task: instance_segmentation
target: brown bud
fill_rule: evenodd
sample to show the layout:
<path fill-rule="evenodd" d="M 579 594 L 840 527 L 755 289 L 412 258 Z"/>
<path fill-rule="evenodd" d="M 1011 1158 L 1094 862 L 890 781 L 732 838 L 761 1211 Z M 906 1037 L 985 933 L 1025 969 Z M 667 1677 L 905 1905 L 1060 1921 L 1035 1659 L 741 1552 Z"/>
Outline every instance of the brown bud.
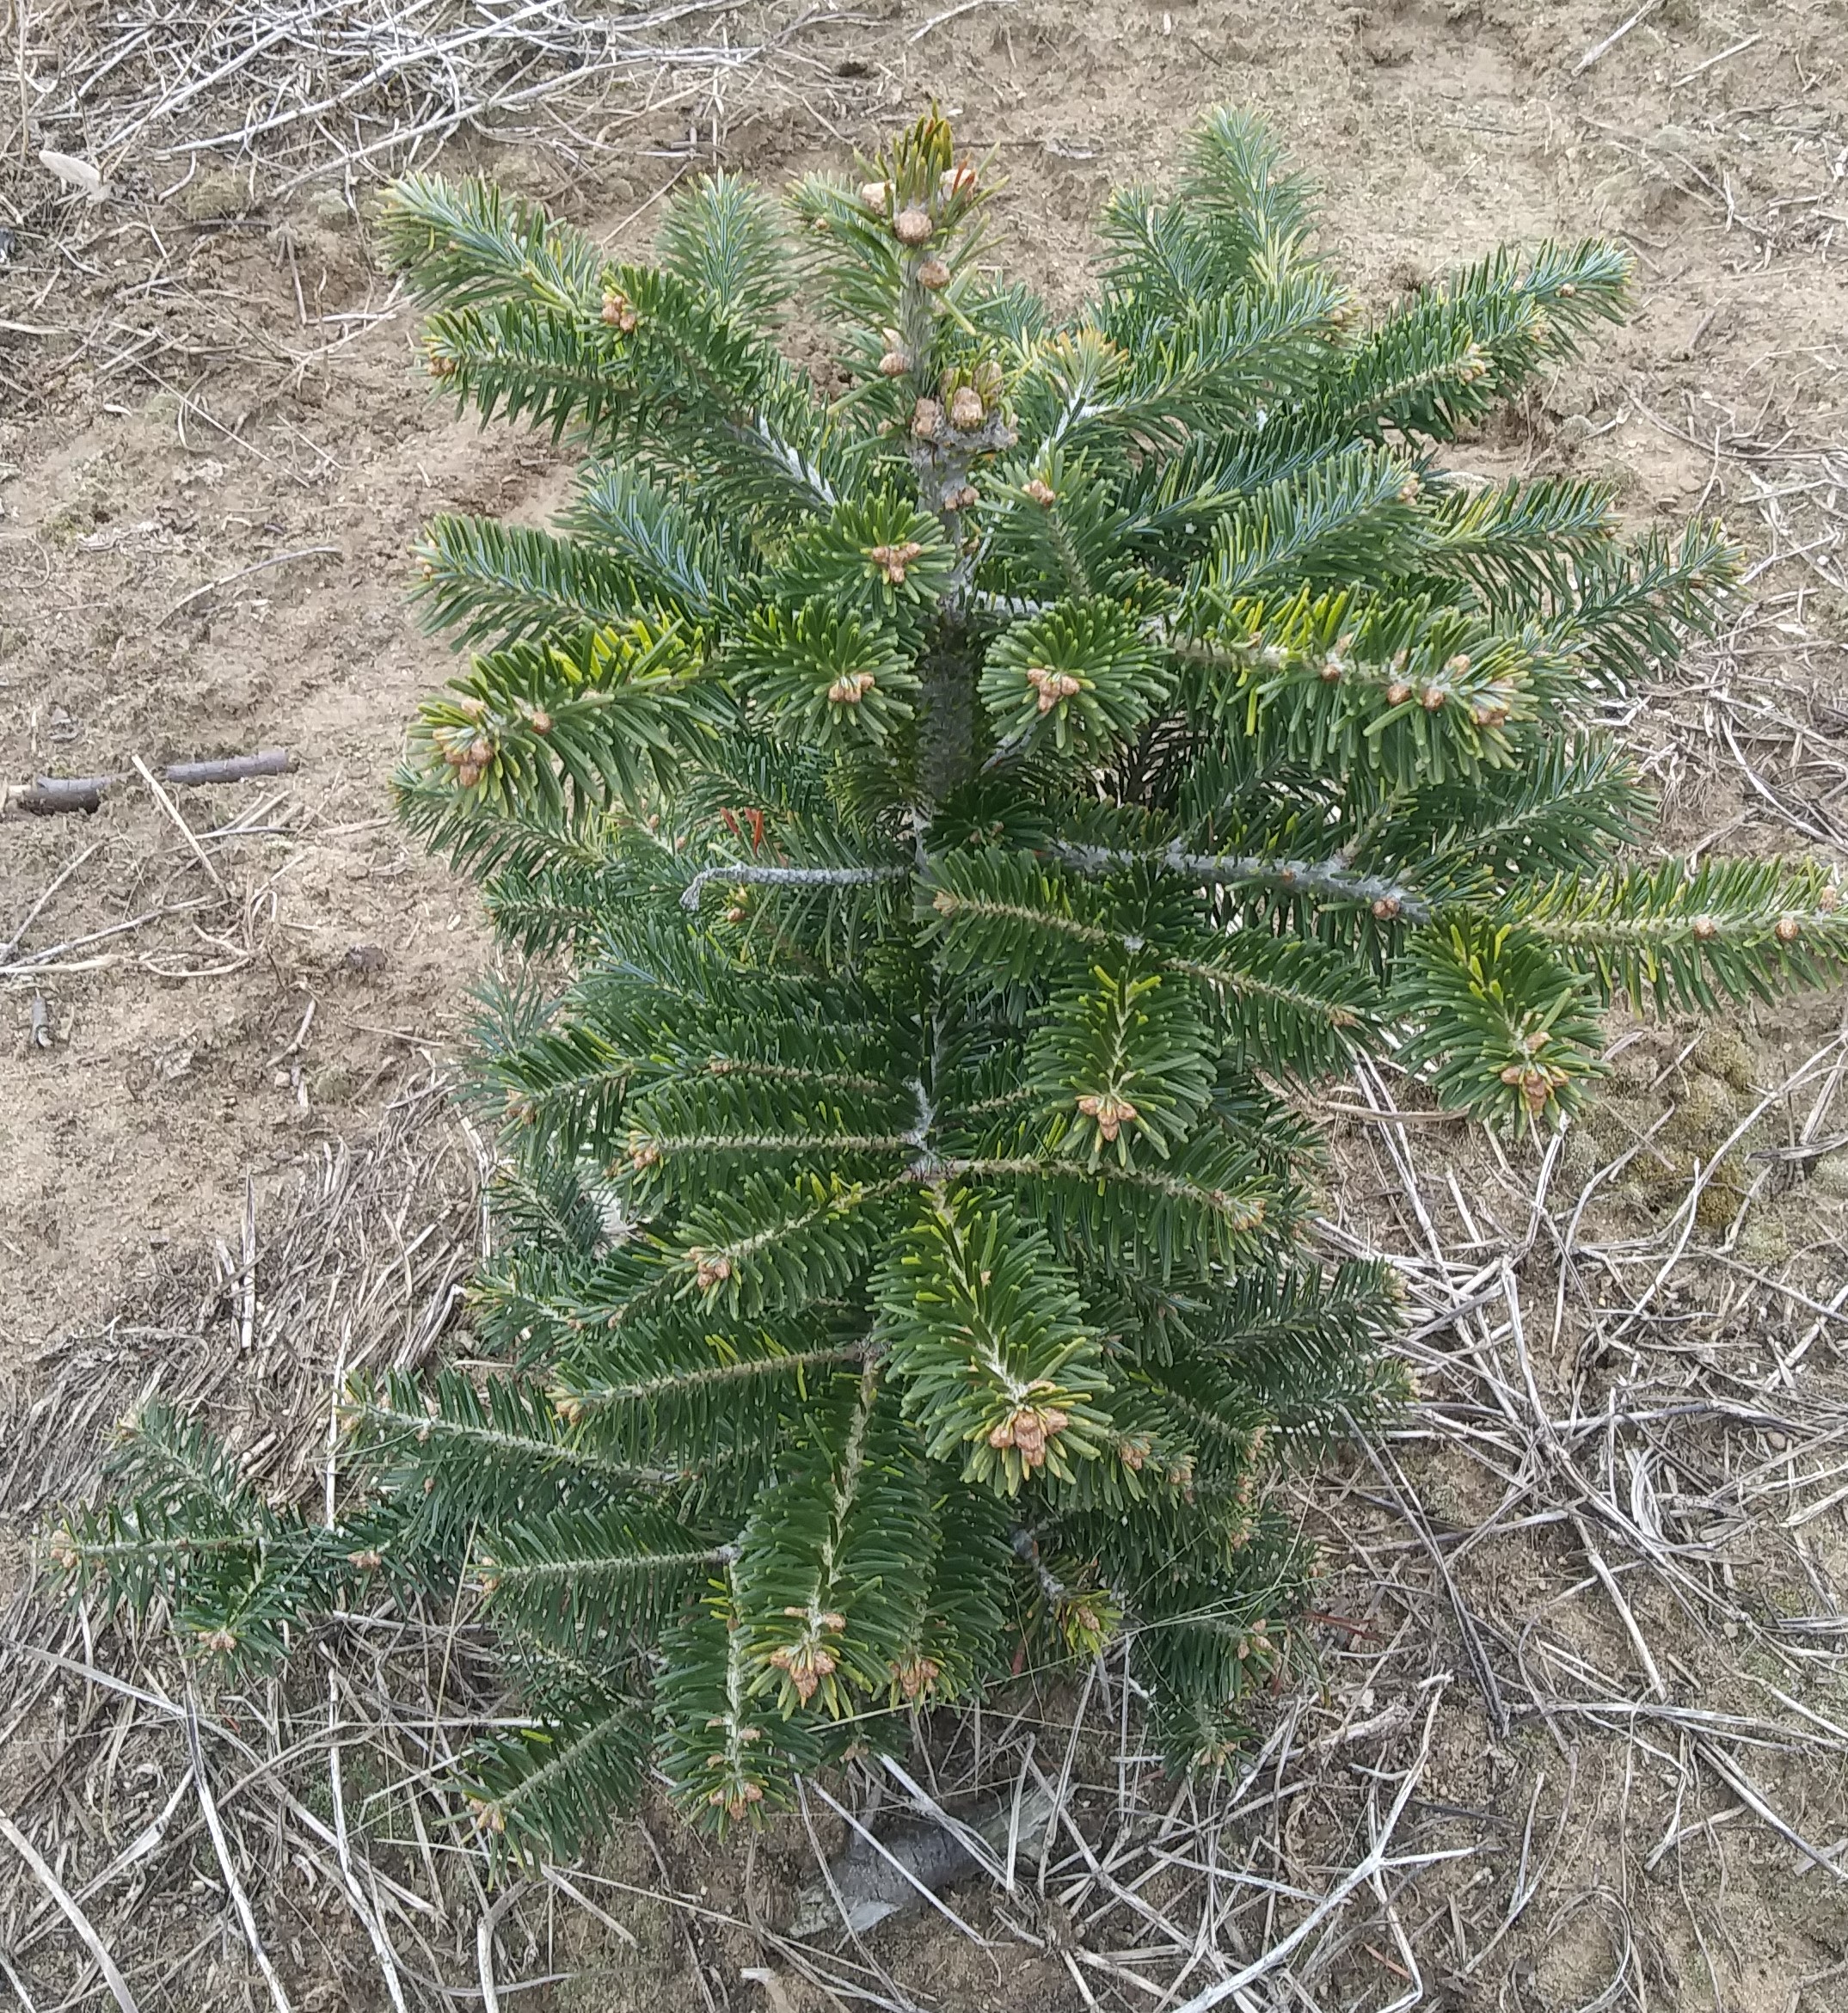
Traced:
<path fill-rule="evenodd" d="M 987 1434 L 988 1445 L 998 1451 L 1012 1448 L 1020 1455 L 1023 1466 L 1031 1470 L 1043 1465 L 1048 1443 L 1069 1425 L 1069 1415 L 1056 1407 L 1021 1405 Z"/>
<path fill-rule="evenodd" d="M 971 386 L 966 385 L 956 390 L 950 402 L 949 415 L 953 426 L 959 431 L 970 432 L 980 427 L 985 416 L 985 409 L 979 394 Z"/>
<path fill-rule="evenodd" d="M 941 1672 L 941 1666 L 934 1660 L 922 1654 L 904 1660 L 893 1662 L 890 1666 L 893 1679 L 907 1703 L 914 1702 L 929 1690 Z"/>
<path fill-rule="evenodd" d="M 1426 688 L 1421 696 L 1420 703 L 1426 711 L 1434 713 L 1442 709 L 1446 702 L 1446 695 L 1440 687 L 1434 684 Z"/>
<path fill-rule="evenodd" d="M 371 1571 L 378 1569 L 383 1564 L 383 1555 L 375 1548 L 348 1552 L 347 1562 L 361 1571 Z"/>
<path fill-rule="evenodd" d="M 1123 1125 L 1134 1122 L 1139 1115 L 1133 1103 L 1115 1093 L 1081 1095 L 1076 1102 L 1079 1113 L 1093 1119 L 1105 1142 L 1114 1143 Z"/>
<path fill-rule="evenodd" d="M 878 366 L 879 372 L 882 377 L 893 377 L 904 375 L 911 366 L 903 353 L 896 350 L 890 350 L 881 355 Z"/>
<path fill-rule="evenodd" d="M 1401 913 L 1401 903 L 1396 896 L 1385 895 L 1376 899 L 1372 905 L 1372 913 L 1376 919 L 1384 921 L 1396 918 Z"/>
<path fill-rule="evenodd" d="M 879 545 L 869 549 L 868 557 L 891 584 L 899 585 L 904 582 L 909 565 L 922 555 L 924 548 L 914 540 L 898 545 Z"/>
<path fill-rule="evenodd" d="M 464 759 L 457 765 L 456 779 L 459 788 L 469 789 L 475 787 L 481 780 L 482 769 L 472 762 Z"/>
<path fill-rule="evenodd" d="M 1082 683 L 1077 677 L 1051 666 L 1032 666 L 1025 668 L 1025 678 L 1038 692 L 1038 711 L 1043 715 L 1082 690 Z"/>
<path fill-rule="evenodd" d="M 1396 680 L 1386 687 L 1385 697 L 1389 703 L 1395 706 L 1405 703 L 1411 697 L 1411 687 L 1402 680 Z"/>
<path fill-rule="evenodd" d="M 552 728 L 553 723 L 550 715 L 543 709 L 535 708 L 529 717 L 532 732 L 542 736 L 549 734 Z"/>
<path fill-rule="evenodd" d="M 782 1647 L 772 1653 L 767 1661 L 787 1674 L 801 1703 L 807 1705 L 824 1679 L 836 1669 L 838 1660 L 832 1651 L 812 1640 L 793 1647 Z"/>
<path fill-rule="evenodd" d="M 445 379 L 455 373 L 457 365 L 452 359 L 439 354 L 431 354 L 428 359 L 428 369 L 432 377 L 439 380 Z"/>
<path fill-rule="evenodd" d="M 631 333 L 637 325 L 638 316 L 633 304 L 623 292 L 613 288 L 604 291 L 599 317 L 605 324 L 617 328 L 623 333 Z"/>
<path fill-rule="evenodd" d="M 694 1264 L 697 1286 L 703 1292 L 709 1291 L 729 1280 L 732 1275 L 732 1267 L 729 1258 L 723 1254 L 709 1255 L 697 1247 L 686 1252 L 686 1258 Z"/>
<path fill-rule="evenodd" d="M 945 496 L 945 506 L 951 510 L 961 510 L 973 507 L 980 502 L 979 493 L 973 487 L 967 484 Z"/>
<path fill-rule="evenodd" d="M 952 275 L 949 268 L 942 260 L 933 257 L 921 264 L 918 272 L 918 283 L 931 292 L 940 292 L 949 284 Z"/>
<path fill-rule="evenodd" d="M 1575 298 L 1578 291 L 1575 284 L 1569 281 L 1562 284 L 1558 291 L 1563 298 Z"/>
<path fill-rule="evenodd" d="M 1695 917 L 1691 925 L 1691 934 L 1698 942 L 1711 942 L 1718 934 L 1718 924 L 1712 916 L 1704 914 Z"/>
<path fill-rule="evenodd" d="M 1780 918 L 1775 928 L 1774 933 L 1779 942 L 1789 945 L 1796 942 L 1801 933 L 1801 924 L 1798 918 L 1793 915 L 1787 915 Z"/>
<path fill-rule="evenodd" d="M 927 212 L 914 206 L 900 212 L 894 220 L 893 227 L 894 234 L 901 242 L 909 247 L 918 247 L 928 242 L 933 234 L 934 227 Z"/>
<path fill-rule="evenodd" d="M 1819 913 L 1827 915 L 1834 913 L 1839 905 L 1840 898 L 1835 887 L 1831 884 L 1822 888 L 1816 898 L 1814 905 Z"/>
<path fill-rule="evenodd" d="M 914 405 L 911 426 L 912 433 L 917 439 L 928 441 L 936 439 L 940 432 L 942 414 L 941 406 L 936 399 L 920 396 Z"/>
<path fill-rule="evenodd" d="M 1056 500 L 1055 493 L 1043 479 L 1035 476 L 1022 485 L 1022 494 L 1042 508 L 1050 508 Z"/>
<path fill-rule="evenodd" d="M 828 698 L 832 703 L 858 706 L 867 690 L 874 688 L 876 683 L 875 675 L 869 670 L 862 670 L 844 674 L 832 684 L 828 690 Z"/>
<path fill-rule="evenodd" d="M 892 184 L 885 181 L 869 181 L 861 186 L 859 197 L 863 206 L 869 211 L 882 213 L 886 211 L 892 194 Z"/>

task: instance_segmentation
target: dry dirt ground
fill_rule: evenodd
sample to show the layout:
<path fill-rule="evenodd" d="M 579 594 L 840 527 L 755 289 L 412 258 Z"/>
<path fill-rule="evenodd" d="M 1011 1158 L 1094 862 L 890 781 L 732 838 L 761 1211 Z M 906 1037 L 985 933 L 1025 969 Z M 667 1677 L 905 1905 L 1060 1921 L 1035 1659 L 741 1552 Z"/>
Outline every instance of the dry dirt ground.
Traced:
<path fill-rule="evenodd" d="M 369 218 L 384 155 L 284 188 L 316 156 L 185 146 L 224 130 L 227 104 L 208 92 L 107 159 L 114 192 L 94 205 L 37 164 L 40 145 L 80 155 L 136 54 L 58 120 L 85 57 L 156 10 L 12 0 L 0 187 L 0 781 L 126 770 L 96 815 L 0 820 L 0 1395 L 13 1427 L 0 1577 L 21 1580 L 33 1531 L 110 1410 L 175 1360 L 224 1417 L 262 1418 L 357 1344 L 414 1357 L 450 1312 L 468 1242 L 473 1151 L 428 1092 L 490 955 L 472 893 L 395 831 L 385 787 L 414 697 L 445 666 L 405 611 L 408 545 L 434 509 L 543 514 L 566 460 L 543 439 L 459 423 L 414 367 L 414 320 L 376 257 Z M 1637 255 L 1638 314 L 1459 458 L 1473 467 L 1608 471 L 1638 525 L 1722 508 L 1756 562 L 1749 628 L 1637 722 L 1678 836 L 1754 852 L 1838 844 L 1848 818 L 1848 604 L 1840 569 L 1848 472 L 1848 5 L 1842 0 L 1660 0 L 1588 66 L 1581 61 L 1630 17 L 1625 1 L 996 0 L 993 5 L 689 14 L 673 32 L 728 49 L 778 36 L 758 63 L 666 65 L 642 83 L 528 105 L 516 142 L 469 132 L 449 148 L 628 246 L 672 180 L 714 159 L 772 178 L 831 162 L 935 95 L 1006 175 L 1004 255 L 1059 300 L 1083 291 L 1097 202 L 1114 182 L 1163 177 L 1186 124 L 1220 100 L 1262 109 L 1327 189 L 1326 247 L 1367 292 L 1405 288 L 1501 239 L 1619 233 Z M 1475 1553 L 1477 1591 L 1393 1605 L 1394 1559 L 1422 1559 L 1385 1477 L 1360 1463 L 1305 1488 L 1309 1510 L 1383 1553 L 1346 1552 L 1329 1685 L 1367 1648 L 1419 1649 L 1395 1735 L 1417 1739 L 1428 1677 L 1454 1677 L 1428 1744 L 1429 1850 L 1487 1838 L 1497 1871 L 1420 1890 L 1396 1955 L 1392 1912 L 1323 1978 L 1326 2006 L 1848 2008 L 1848 1912 L 1838 1670 L 1843 1512 L 1792 1473 L 1766 1603 L 1809 1621 L 1796 1756 L 1768 1742 L 1744 1790 L 1687 1758 L 1714 1728 L 1686 1718 L 1581 1753 L 1556 1712 L 1511 1726 L 1454 1636 L 1458 1608 L 1495 1613 L 1489 1662 L 1592 1586 L 1568 1510 Z M 1824 1148 L 1708 1183 L 1685 1214 L 1731 1264 L 1687 1289 L 1714 1316 L 1702 1373 L 1734 1359 L 1759 1473 L 1789 1412 L 1839 1448 L 1844 1156 Z M 1602 1187 L 1593 1216 L 1608 1249 L 1675 1230 L 1681 1195 L 1739 1120 L 1827 1141 L 1839 999 L 1750 1017 L 1691 1053 L 1691 1030 L 1648 1034 L 1626 1049 L 1613 1115 L 1559 1161 L 1555 1201 L 1670 1112 L 1648 1152 Z M 1355 1126 L 1341 1224 L 1425 1266 L 1433 1359 L 1477 1258 L 1533 1242 L 1535 1169 L 1477 1167 L 1446 1187 L 1447 1131 Z M 741 1984 L 751 1943 L 691 1902 L 740 1892 L 737 1866 L 667 1844 L 686 1911 L 625 1900 L 622 1936 L 584 1913 L 522 1976 L 586 1968 L 597 1984 L 537 1987 L 521 2004 L 807 2005 L 803 1983 Z M 969 2008 L 1150 2004 L 1112 1973 L 1008 1942 L 985 1900 L 970 1918 L 998 1947 L 979 1958 L 941 1918 L 880 1954 L 922 2002 Z M 132 1934 L 144 2007 L 199 2004 L 204 1969 L 158 1983 L 183 1922 L 230 2004 L 269 1999 L 209 1859 L 198 1892 L 142 1912 Z M 1638 1599 L 1679 1662 L 1642 1696 L 1734 1710 L 1725 1626 L 1666 1581 Z M 297 2005 L 389 2004 L 364 1937 L 263 1918 Z M 335 1194 L 376 1224 L 362 1273 L 393 1284 L 341 1316 L 297 1225 Z M 1455 1533 L 1495 1510 L 1506 1480 L 1411 1433 L 1395 1451 Z M 289 774 L 161 800 L 131 767 L 277 746 L 293 753 Z M 2 1777 L 36 1810 L 77 1734 L 39 1699 Z M 11 1989 L 41 2007 L 102 1981 L 40 1924 Z M 1544 1281 L 1543 1413 L 1594 1403 Z M 117 1814 L 51 1826 L 71 1885 L 118 1851 L 134 1826 Z M 1636 1660 L 1617 1602 L 1564 1635 L 1588 1669 Z M 1810 1328 L 1782 1411 L 1762 1396 L 1760 1345 L 1780 1364 Z M 452 2003 L 480 2002 L 472 1917 L 450 1971 Z M 1763 1819 L 1773 1771 L 1778 1818 L 1822 1852 L 1818 1864 Z M 14 1892 L 14 1929 L 46 1902 L 29 1883 Z M 1771 1658 L 1757 1682 L 1797 1683 Z"/>

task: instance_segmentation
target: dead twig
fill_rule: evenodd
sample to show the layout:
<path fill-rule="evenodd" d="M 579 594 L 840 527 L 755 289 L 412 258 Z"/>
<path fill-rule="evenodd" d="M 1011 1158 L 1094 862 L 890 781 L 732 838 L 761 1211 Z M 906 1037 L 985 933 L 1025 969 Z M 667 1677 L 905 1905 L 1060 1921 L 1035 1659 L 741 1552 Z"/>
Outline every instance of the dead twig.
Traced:
<path fill-rule="evenodd" d="M 66 812 L 93 812 L 99 808 L 101 796 L 115 785 L 150 773 L 138 757 L 132 757 L 132 770 L 81 777 L 39 776 L 31 786 L 16 786 L 8 793 L 8 801 L 14 807 L 41 815 Z M 242 756 L 174 762 L 158 772 L 161 782 L 175 788 L 227 783 L 290 772 L 293 764 L 288 749 L 272 748 Z"/>
<path fill-rule="evenodd" d="M 1571 74 L 1575 77 L 1584 73 L 1645 20 L 1661 4 L 1661 0 L 1645 0 L 1643 3 L 1599 42 L 1588 49 L 1581 56 Z"/>
<path fill-rule="evenodd" d="M 83 865 L 98 851 L 105 842 L 98 841 L 89 845 L 63 868 L 46 889 L 36 898 L 9 938 L 0 944 L 0 966 L 9 961 L 17 953 L 28 930 L 58 892 Z"/>
<path fill-rule="evenodd" d="M 187 1707 L 187 1739 L 193 1779 L 206 1826 L 246 1940 L 264 1979 L 278 2013 L 292 2013 L 292 2006 L 259 1936 L 249 1899 L 239 1878 L 211 1788 L 200 1749 L 196 1708 L 189 1697 Z"/>

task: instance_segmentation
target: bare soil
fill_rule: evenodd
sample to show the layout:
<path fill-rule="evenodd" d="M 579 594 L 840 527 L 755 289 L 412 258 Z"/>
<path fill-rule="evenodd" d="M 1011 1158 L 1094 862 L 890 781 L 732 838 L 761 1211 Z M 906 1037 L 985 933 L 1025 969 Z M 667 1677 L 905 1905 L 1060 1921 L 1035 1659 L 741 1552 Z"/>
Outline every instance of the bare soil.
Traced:
<path fill-rule="evenodd" d="M 544 515 L 568 459 L 544 439 L 459 422 L 414 365 L 414 319 L 375 253 L 367 181 L 311 183 L 271 200 L 261 163 L 211 157 L 167 200 L 168 169 L 125 159 L 114 200 L 88 206 L 37 167 L 28 130 L 0 165 L 0 780 L 129 770 L 95 815 L 0 821 L 0 938 L 80 854 L 85 856 L 0 964 L 0 1389 L 17 1424 L 52 1393 L 73 1403 L 72 1353 L 120 1310 L 237 1282 L 249 1223 L 271 1224 L 335 1151 L 362 1145 L 456 1044 L 491 951 L 472 891 L 397 833 L 385 788 L 414 699 L 446 666 L 407 614 L 408 550 L 423 517 L 440 508 Z M 486 167 L 623 246 L 645 242 L 654 199 L 676 177 L 715 159 L 774 180 L 843 156 L 935 95 L 1005 175 L 1004 257 L 1059 301 L 1084 291 L 1097 204 L 1111 185 L 1168 175 L 1178 136 L 1205 106 L 1229 100 L 1263 110 L 1326 187 L 1326 248 L 1368 294 L 1409 287 L 1505 240 L 1618 233 L 1637 255 L 1637 314 L 1456 458 L 1489 472 L 1561 467 L 1611 474 L 1639 526 L 1720 508 L 1784 592 L 1751 647 L 1790 650 L 1811 742 L 1730 763 L 1716 702 L 1683 692 L 1641 723 L 1676 838 L 1769 852 L 1840 838 L 1828 762 L 1848 745 L 1848 615 L 1835 492 L 1765 501 L 1805 456 L 1848 474 L 1848 3 L 1837 0 L 1665 0 L 1581 71 L 1631 9 L 1621 1 L 1016 0 L 950 12 L 909 3 L 814 16 L 764 66 L 660 111 L 586 115 L 509 146 L 476 134 L 451 144 L 445 165 Z M 1754 1817 L 1708 1832 L 1693 1878 L 1710 1953 L 1636 1883 L 1631 1745 L 1598 1751 L 1556 1888 L 1489 1969 L 1413 2003 L 1507 2008 L 1628 2005 L 1813 2013 L 1848 2007 L 1843 1867 L 1811 1867 Z M 1643 1161 L 1616 1199 L 1618 1231 L 1660 1223 L 1717 1135 L 1838 1025 L 1839 999 L 1736 1017 L 1729 1046 L 1678 1064 L 1679 1033 L 1631 1048 L 1612 1126 L 1646 1127 L 1693 1067 L 1707 1113 L 1652 1178 Z M 907 1989 L 952 2008 L 1125 2004 L 1108 1979 L 1037 1957 L 975 1961 L 936 1919 L 912 1934 Z M 642 1943 L 586 1998 L 544 1987 L 524 2004 L 764 2003 L 721 1932 L 696 1986 L 683 1920 L 648 1904 Z M 1442 1720 L 1430 1795 L 1520 1835 L 1526 1787 L 1561 1762 L 1459 1710 Z M 1810 1180 L 1737 1255 L 1812 1295 L 1843 1276 L 1841 1155 L 1805 1163 Z M 1568 1532 L 1499 1537 L 1473 1564 L 1510 1629 L 1554 1608 L 1584 1574 Z M 289 776 L 173 795 L 191 838 L 130 766 L 275 746 L 292 751 Z M 106 13 L 14 6 L 22 105 Z M 1839 1851 L 1839 1758 L 1783 1785 Z M 1392 1249 L 1407 1218 L 1393 1167 L 1346 1205 Z M 17 1490 L 0 1532 L 0 1577 L 23 1564 L 45 1491 Z M 1384 2005 L 1406 1983 L 1384 1943 L 1344 2005 Z M 677 1846 L 683 1888 L 734 1892 L 737 1867 Z M 1495 1507 L 1459 1470 L 1432 1477 L 1459 1528 Z M 1840 1508 L 1806 1526 L 1823 1571 L 1844 1548 Z M 236 1352 L 236 1295 L 199 1332 Z M 250 1990 L 235 1928 L 212 1959 Z M 1605 1610 L 1596 1655 L 1629 1654 Z M 618 1849 L 640 1885 L 654 1880 L 633 1840 Z M 1741 1304 L 1737 1347 L 1756 1349 L 1761 1329 Z M 1419 1611 L 1408 1624 L 1437 1640 L 1448 1618 Z M 1809 1361 L 1834 1371 L 1838 1324 Z M 176 1984 L 144 2006 L 195 2004 Z"/>

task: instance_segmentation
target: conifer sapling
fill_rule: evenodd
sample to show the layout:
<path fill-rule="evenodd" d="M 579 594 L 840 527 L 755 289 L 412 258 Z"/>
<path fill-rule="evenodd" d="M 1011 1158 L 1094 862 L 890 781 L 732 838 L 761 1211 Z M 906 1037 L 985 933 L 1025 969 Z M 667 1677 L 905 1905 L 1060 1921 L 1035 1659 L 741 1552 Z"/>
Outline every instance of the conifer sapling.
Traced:
<path fill-rule="evenodd" d="M 1065 318 L 979 262 L 992 181 L 926 116 L 850 181 L 806 181 L 789 209 L 724 176 L 674 199 L 652 265 L 629 265 L 493 187 L 414 176 L 398 188 L 390 233 L 428 316 L 429 371 L 467 406 L 583 443 L 576 496 L 555 530 L 449 515 L 428 527 L 419 593 L 429 622 L 474 654 L 421 712 L 398 796 L 408 825 L 477 876 L 520 980 L 491 1000 L 475 1073 L 504 1128 L 495 1254 L 476 1282 L 476 1341 L 500 1366 L 354 1390 L 347 1512 L 331 1531 L 266 1507 L 192 1427 L 144 1415 L 126 1452 L 137 1492 L 64 1537 L 64 1562 L 126 1599 L 164 1598 L 201 1650 L 268 1655 L 299 1618 L 388 1580 L 479 1599 L 543 1728 L 473 1754 L 477 1820 L 493 1835 L 570 1849 L 657 1766 L 689 1810 L 722 1826 L 787 1795 L 794 1774 L 907 1734 L 907 1713 L 1122 1640 L 1176 1762 L 1212 1764 L 1240 1740 L 1246 1698 L 1292 1656 L 1310 1551 L 1264 1488 L 1276 1460 L 1391 1401 L 1391 1280 L 1319 1252 L 1309 1218 L 1322 1168 L 1299 1087 L 1389 1050 L 1446 1107 L 1517 1134 L 1556 1126 L 1597 1074 L 1605 1006 L 1680 1011 L 1839 977 L 1848 936 L 1829 874 L 1805 862 L 1633 863 L 1648 807 L 1605 712 L 1707 618 L 1733 565 L 1716 527 L 1624 537 L 1606 484 L 1565 476 L 1497 484 L 1446 471 L 1441 450 L 1623 309 L 1628 259 L 1601 242 L 1497 254 L 1370 316 L 1311 248 L 1309 191 L 1255 120 L 1222 111 L 1194 134 L 1176 198 L 1132 188 L 1109 200 L 1097 291 Z M 829 328 L 837 361 L 813 377 L 776 342 L 798 292 Z"/>

